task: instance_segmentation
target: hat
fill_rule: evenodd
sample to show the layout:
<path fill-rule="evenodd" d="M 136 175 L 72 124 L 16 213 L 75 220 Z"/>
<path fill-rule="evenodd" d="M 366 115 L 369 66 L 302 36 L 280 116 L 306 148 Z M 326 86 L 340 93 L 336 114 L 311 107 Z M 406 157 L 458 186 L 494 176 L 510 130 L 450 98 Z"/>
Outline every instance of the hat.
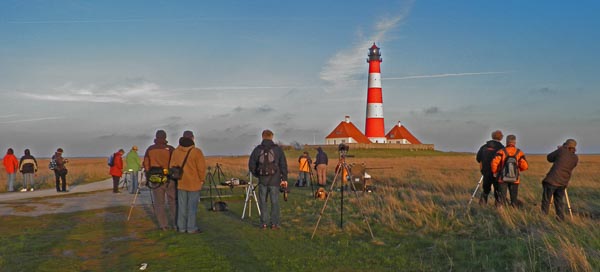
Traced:
<path fill-rule="evenodd" d="M 62 153 L 63 151 L 63 149 L 62 148 L 58 148 L 56 152 Z"/>
<path fill-rule="evenodd" d="M 184 130 L 183 137 L 192 139 L 193 138 L 194 138 L 193 132 L 188 130 L 186 130 L 185 132 Z"/>
<path fill-rule="evenodd" d="M 577 142 L 573 139 L 567 139 L 563 145 L 564 146 L 568 148 L 575 148 L 577 144 Z"/>
<path fill-rule="evenodd" d="M 263 130 L 262 134 L 262 138 L 265 139 L 273 139 L 273 132 L 271 130 L 265 129 L 267 130 Z"/>
<path fill-rule="evenodd" d="M 156 133 L 156 138 L 159 139 L 166 139 L 167 136 L 165 131 L 163 130 L 158 130 Z"/>
<path fill-rule="evenodd" d="M 137 149 L 139 148 L 135 145 L 133 145 L 131 149 L 135 151 L 139 150 Z"/>

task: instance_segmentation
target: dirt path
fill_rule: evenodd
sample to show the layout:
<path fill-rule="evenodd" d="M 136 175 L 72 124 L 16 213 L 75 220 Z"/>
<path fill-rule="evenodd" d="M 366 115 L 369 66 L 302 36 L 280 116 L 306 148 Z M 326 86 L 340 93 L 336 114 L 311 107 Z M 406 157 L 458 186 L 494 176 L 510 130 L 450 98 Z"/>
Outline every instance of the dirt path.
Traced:
<path fill-rule="evenodd" d="M 107 180 L 69 188 L 69 193 L 59 193 L 52 189 L 42 190 L 31 192 L 20 192 L 4 193 L 0 195 L 0 216 L 12 215 L 21 216 L 38 216 L 46 214 L 68 213 L 86 210 L 99 209 L 116 206 L 131 206 L 134 199 L 135 194 L 130 194 L 125 191 L 123 193 L 115 194 L 111 192 L 112 180 Z M 149 188 L 142 188 L 135 202 L 136 207 L 151 205 L 151 200 Z"/>

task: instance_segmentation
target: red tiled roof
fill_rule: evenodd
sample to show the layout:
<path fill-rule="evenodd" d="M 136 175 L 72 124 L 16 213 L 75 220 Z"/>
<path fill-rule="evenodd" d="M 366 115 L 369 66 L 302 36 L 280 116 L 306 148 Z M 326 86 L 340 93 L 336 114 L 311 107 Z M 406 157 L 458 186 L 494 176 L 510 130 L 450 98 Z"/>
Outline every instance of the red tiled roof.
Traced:
<path fill-rule="evenodd" d="M 351 122 L 342 121 L 325 139 L 336 138 L 345 138 L 350 137 L 354 139 L 358 143 L 371 143 L 371 141 Z"/>
<path fill-rule="evenodd" d="M 408 131 L 404 126 L 401 126 L 395 125 L 386 136 L 387 140 L 398 139 L 396 140 L 405 139 L 408 141 L 412 144 L 422 144 L 419 140 Z"/>

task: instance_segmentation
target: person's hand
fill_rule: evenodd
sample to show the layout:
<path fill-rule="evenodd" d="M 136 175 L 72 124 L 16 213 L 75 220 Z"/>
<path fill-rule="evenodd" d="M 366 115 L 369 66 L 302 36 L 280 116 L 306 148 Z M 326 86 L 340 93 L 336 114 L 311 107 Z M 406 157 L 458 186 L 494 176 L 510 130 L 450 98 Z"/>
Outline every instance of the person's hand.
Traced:
<path fill-rule="evenodd" d="M 281 181 L 280 183 L 280 187 L 285 188 L 289 187 L 288 186 L 288 182 L 286 181 Z"/>

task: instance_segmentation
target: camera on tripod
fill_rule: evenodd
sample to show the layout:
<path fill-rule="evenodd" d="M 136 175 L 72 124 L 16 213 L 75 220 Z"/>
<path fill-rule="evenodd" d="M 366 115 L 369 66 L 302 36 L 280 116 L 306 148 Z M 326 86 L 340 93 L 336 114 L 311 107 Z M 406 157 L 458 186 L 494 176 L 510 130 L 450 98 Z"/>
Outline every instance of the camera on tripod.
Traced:
<path fill-rule="evenodd" d="M 349 146 L 343 143 L 342 143 L 338 145 L 338 151 L 340 154 L 340 155 L 344 156 L 348 153 L 349 149 Z"/>

